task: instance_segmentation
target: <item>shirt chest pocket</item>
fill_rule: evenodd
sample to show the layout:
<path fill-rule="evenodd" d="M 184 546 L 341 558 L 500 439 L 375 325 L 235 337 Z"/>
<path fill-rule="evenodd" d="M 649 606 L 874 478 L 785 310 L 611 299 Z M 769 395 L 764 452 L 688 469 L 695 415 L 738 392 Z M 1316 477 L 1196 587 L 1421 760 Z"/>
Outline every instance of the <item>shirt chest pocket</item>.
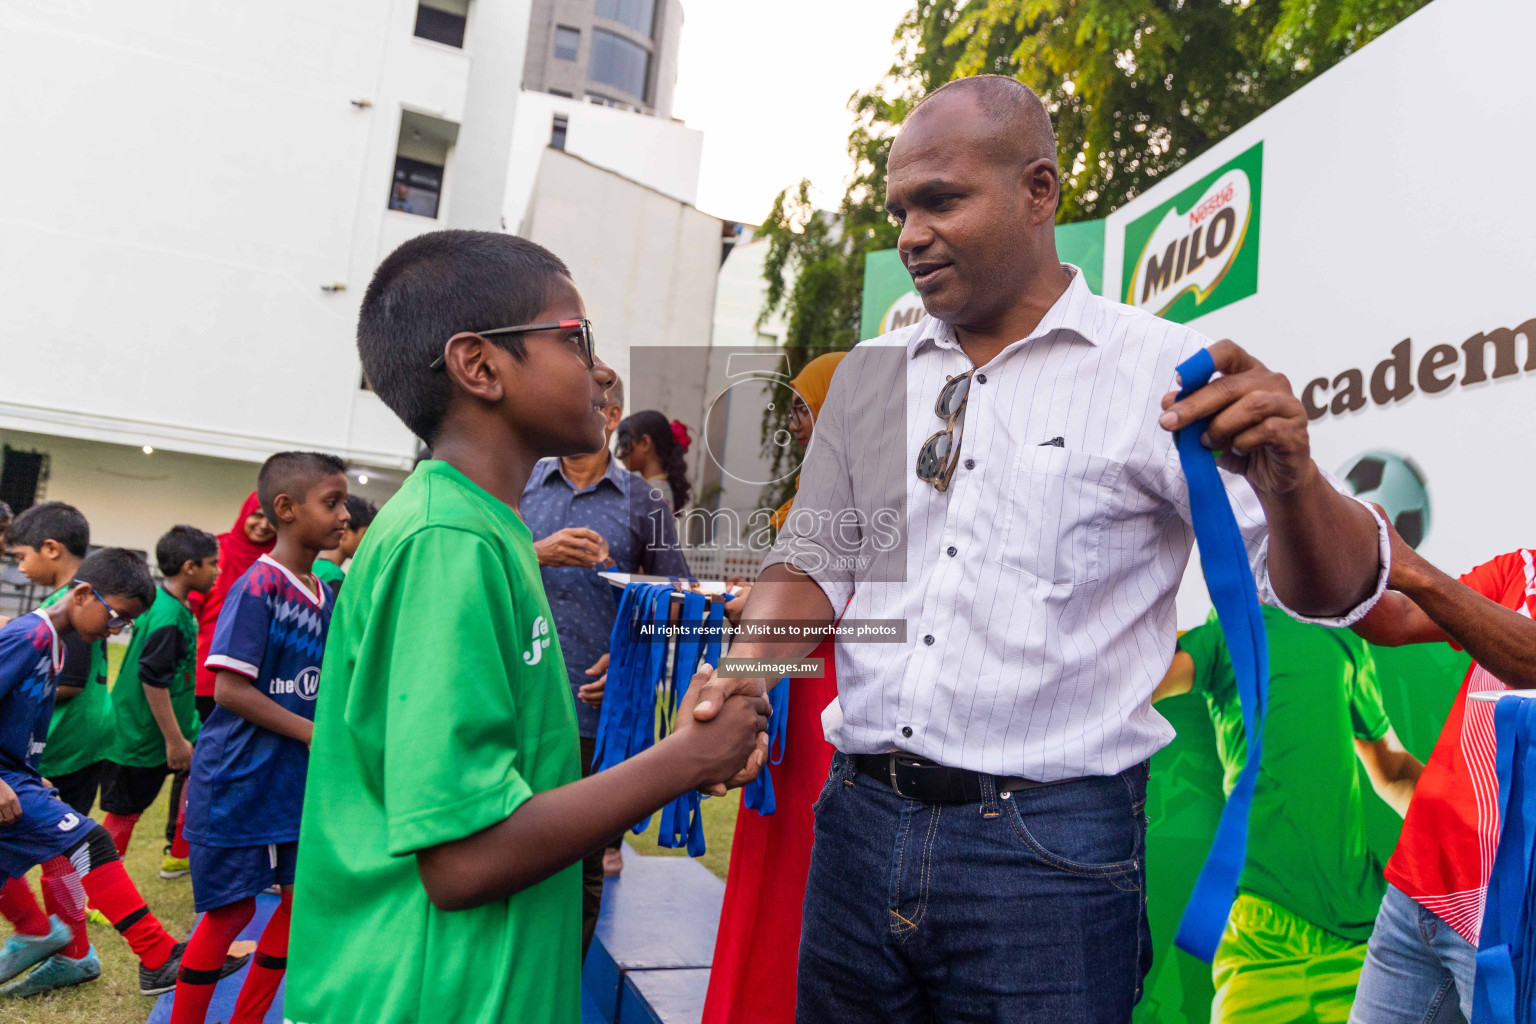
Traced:
<path fill-rule="evenodd" d="M 1102 567 L 1105 526 L 1124 467 L 1121 463 L 1099 456 L 1048 445 L 1024 448 L 1016 457 L 1005 490 L 1005 505 L 998 520 L 1003 524 L 998 559 L 1003 565 L 1053 584 L 1080 585 L 1099 580 Z"/>

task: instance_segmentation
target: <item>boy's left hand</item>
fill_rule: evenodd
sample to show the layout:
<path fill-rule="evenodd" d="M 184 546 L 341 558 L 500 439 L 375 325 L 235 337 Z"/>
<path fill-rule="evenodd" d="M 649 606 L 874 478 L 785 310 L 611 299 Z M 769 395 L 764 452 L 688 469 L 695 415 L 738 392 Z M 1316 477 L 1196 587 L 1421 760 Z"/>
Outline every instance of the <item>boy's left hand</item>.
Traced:
<path fill-rule="evenodd" d="M 0 779 L 0 824 L 9 824 L 21 818 L 21 810 L 18 797 L 9 785 Z"/>
<path fill-rule="evenodd" d="M 193 751 L 193 745 L 183 738 L 167 741 L 166 748 L 167 766 L 174 771 L 184 771 L 190 768 Z"/>

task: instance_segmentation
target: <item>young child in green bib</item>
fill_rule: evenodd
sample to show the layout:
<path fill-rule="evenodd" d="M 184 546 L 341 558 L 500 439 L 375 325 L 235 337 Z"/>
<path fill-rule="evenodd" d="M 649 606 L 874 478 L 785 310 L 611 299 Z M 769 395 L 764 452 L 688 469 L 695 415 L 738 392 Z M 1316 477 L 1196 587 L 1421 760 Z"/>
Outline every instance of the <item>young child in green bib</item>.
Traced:
<path fill-rule="evenodd" d="M 183 877 L 187 872 L 187 853 L 177 835 L 178 807 L 199 726 L 193 687 L 197 626 L 186 601 L 192 593 L 207 594 L 219 575 L 217 539 L 211 534 L 187 525 L 177 525 L 160 538 L 156 546 L 156 560 L 163 579 L 148 610 L 137 620 L 111 693 L 116 723 L 102 779 L 101 807 L 105 814 L 103 822 L 120 856 L 125 855 L 135 826 L 143 812 L 158 798 L 167 774 L 174 774 L 161 877 Z"/>
<path fill-rule="evenodd" d="M 517 512 L 524 486 L 538 459 L 594 452 L 604 443 L 604 404 L 615 374 L 595 356 L 581 297 L 562 261 L 535 243 L 505 233 L 441 231 L 408 240 L 381 263 L 362 301 L 358 348 L 370 388 L 433 450 L 376 517 L 348 572 L 347 599 L 334 614 L 322 671 L 304 807 L 292 925 L 292 949 L 284 1016 L 295 1024 L 450 1021 L 460 1024 L 577 1024 L 580 1018 L 581 859 L 620 832 L 691 789 L 754 773 L 765 754 L 766 700 L 735 697 L 708 723 L 695 722 L 691 692 L 672 736 L 613 769 L 582 779 L 574 707 L 529 531 Z"/>

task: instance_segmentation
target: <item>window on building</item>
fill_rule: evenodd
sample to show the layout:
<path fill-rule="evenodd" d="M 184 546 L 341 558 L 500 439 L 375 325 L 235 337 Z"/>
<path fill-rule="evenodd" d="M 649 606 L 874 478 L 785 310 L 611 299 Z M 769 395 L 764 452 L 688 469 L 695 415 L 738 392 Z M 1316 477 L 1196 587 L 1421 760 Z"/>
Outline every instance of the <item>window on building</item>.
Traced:
<path fill-rule="evenodd" d="M 563 26 L 557 26 L 555 30 L 554 43 L 554 57 L 559 60 L 572 61 L 577 60 L 580 40 L 580 30 Z"/>
<path fill-rule="evenodd" d="M 655 8 L 655 0 L 596 0 L 595 14 L 599 17 L 621 23 L 649 37 L 653 35 L 653 27 Z"/>
<path fill-rule="evenodd" d="M 548 90 L 549 94 L 565 98 L 573 98 L 573 94 L 571 92 L 564 90 L 552 88 Z"/>
<path fill-rule="evenodd" d="M 403 111 L 388 204 L 389 209 L 431 218 L 438 217 L 448 156 L 456 140 L 459 125 L 412 111 Z"/>
<path fill-rule="evenodd" d="M 556 149 L 564 150 L 566 146 L 568 119 L 567 115 L 557 114 L 553 116 L 550 146 Z"/>
<path fill-rule="evenodd" d="M 37 503 L 42 495 L 49 473 L 49 457 L 46 453 L 20 450 L 6 445 L 0 448 L 0 501 L 4 501 L 15 514 L 19 514 Z"/>
<path fill-rule="evenodd" d="M 418 5 L 414 36 L 457 48 L 463 48 L 468 12 L 468 0 L 420 0 Z"/>
<path fill-rule="evenodd" d="M 646 95 L 650 55 L 646 49 L 630 40 L 600 29 L 594 29 L 592 35 L 588 79 L 607 85 L 644 100 Z"/>

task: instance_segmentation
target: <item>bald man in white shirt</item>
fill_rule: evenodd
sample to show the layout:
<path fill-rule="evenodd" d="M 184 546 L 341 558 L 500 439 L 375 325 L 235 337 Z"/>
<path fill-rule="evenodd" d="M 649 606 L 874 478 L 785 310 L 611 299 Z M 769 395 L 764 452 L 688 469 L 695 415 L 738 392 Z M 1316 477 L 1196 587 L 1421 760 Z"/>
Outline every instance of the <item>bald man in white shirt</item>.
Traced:
<path fill-rule="evenodd" d="M 1054 249 L 1058 172 L 1050 120 L 1035 94 L 1013 79 L 985 76 L 957 81 L 932 94 L 908 117 L 890 153 L 886 207 L 903 226 L 897 247 L 929 314 L 917 323 L 856 347 L 838 370 L 806 458 L 794 509 L 744 609 L 743 622 L 831 622 L 848 601 L 847 619 L 905 620 L 904 643 L 837 643 L 839 699 L 825 719 L 838 754 L 816 809 L 816 842 L 804 910 L 796 1018 L 802 1022 L 1128 1022 L 1152 956 L 1143 895 L 1147 759 L 1174 735 L 1149 701 L 1175 649 L 1174 598 L 1193 544 L 1187 488 L 1171 432 L 1205 416 L 1263 597 L 1305 620 L 1343 627 L 1363 616 L 1384 589 L 1391 555 L 1385 525 L 1370 508 L 1342 493 L 1310 459 L 1305 411 L 1285 380 L 1237 347 L 1094 295 Z M 1222 376 L 1176 403 L 1176 365 L 1207 345 Z M 731 657 L 804 657 L 815 639 L 739 641 Z M 733 689 L 767 686 L 768 680 L 715 677 L 697 707 L 706 718 Z M 877 515 L 886 509 L 904 518 L 904 545 L 892 547 Z"/>

